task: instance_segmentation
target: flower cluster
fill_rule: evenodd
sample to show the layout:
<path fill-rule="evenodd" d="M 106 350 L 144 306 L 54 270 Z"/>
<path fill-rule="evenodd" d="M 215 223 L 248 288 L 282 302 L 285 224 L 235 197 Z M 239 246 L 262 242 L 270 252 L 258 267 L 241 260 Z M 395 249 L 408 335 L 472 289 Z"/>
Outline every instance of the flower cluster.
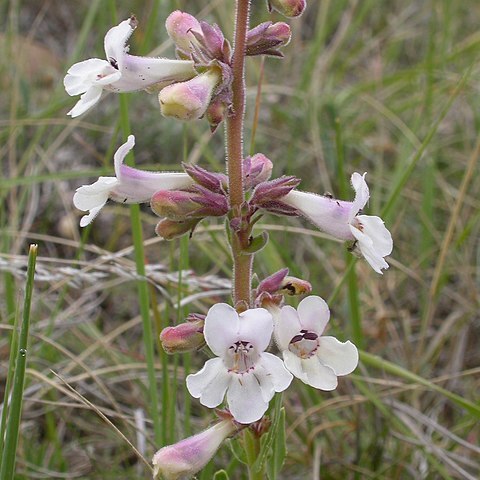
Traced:
<path fill-rule="evenodd" d="M 184 353 L 208 348 L 213 355 L 198 372 L 186 377 L 187 390 L 205 406 L 213 409 L 225 403 L 228 410 L 218 414 L 222 419 L 209 429 L 158 451 L 153 458 L 154 478 L 178 479 L 189 478 L 205 466 L 224 440 L 257 422 L 257 433 L 269 427 L 263 419 L 274 395 L 287 389 L 295 377 L 311 387 L 326 391 L 337 389 L 338 378 L 353 372 L 359 361 L 358 349 L 349 341 L 343 342 L 325 334 L 330 317 L 329 307 L 321 297 L 310 294 L 313 288 L 307 280 L 290 276 L 285 268 L 265 278 L 250 291 L 252 257 L 268 243 L 267 231 L 254 235 L 254 228 L 260 218 L 266 214 L 305 218 L 325 233 L 347 243 L 349 250 L 364 258 L 375 271 L 381 274 L 388 266 L 385 258 L 393 251 L 392 237 L 380 217 L 363 214 L 370 196 L 364 174 L 353 173 L 351 183 L 356 195 L 352 202 L 298 190 L 300 179 L 293 176 L 272 177 L 275 164 L 261 152 L 250 156 L 237 155 L 237 175 L 209 171 L 198 165 L 182 164 L 182 172 L 150 172 L 125 165 L 125 159 L 134 146 L 136 138 L 131 134 L 114 155 L 114 177 L 100 177 L 94 184 L 79 186 L 73 197 L 74 206 L 87 213 L 80 219 L 80 226 L 90 225 L 109 199 L 121 203 L 149 203 L 152 210 L 160 219 L 154 231 L 165 240 L 193 233 L 199 222 L 209 218 L 224 218 L 234 262 L 246 259 L 248 291 L 240 300 L 234 295 L 233 306 L 227 303 L 215 303 L 206 314 L 190 313 L 184 323 L 166 327 L 159 336 L 166 353 Z M 161 113 L 165 117 L 183 121 L 205 119 L 213 133 L 221 122 L 243 114 L 235 103 L 235 88 L 242 84 L 235 75 L 235 52 L 219 27 L 197 19 L 188 13 L 175 11 L 166 19 L 166 30 L 175 47 L 177 59 L 130 56 L 127 42 L 138 24 L 134 15 L 108 31 L 104 41 L 106 60 L 94 58 L 72 65 L 63 82 L 69 96 L 82 95 L 69 114 L 75 118 L 96 105 L 104 90 L 117 93 L 144 90 L 157 93 Z M 282 49 L 290 42 L 291 28 L 284 22 L 264 22 L 248 30 L 248 12 L 240 55 L 283 57 Z M 267 6 L 290 18 L 302 14 L 306 7 L 306 0 L 268 0 Z M 306 295 L 296 309 L 285 304 L 285 296 Z M 235 182 L 240 185 L 241 200 L 233 202 Z"/>

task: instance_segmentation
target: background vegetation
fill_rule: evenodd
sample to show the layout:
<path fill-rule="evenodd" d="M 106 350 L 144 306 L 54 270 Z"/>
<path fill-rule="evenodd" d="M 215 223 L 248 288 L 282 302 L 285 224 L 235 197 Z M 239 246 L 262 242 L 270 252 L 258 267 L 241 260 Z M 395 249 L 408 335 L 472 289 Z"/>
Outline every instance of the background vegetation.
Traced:
<path fill-rule="evenodd" d="M 476 0 L 450 1 L 311 0 L 306 15 L 291 22 L 294 35 L 283 60 L 266 59 L 259 120 L 253 140 L 253 116 L 261 70 L 261 59 L 248 59 L 247 150 L 264 152 L 274 163 L 274 175 L 294 174 L 302 178 L 302 189 L 352 198 L 347 182 L 352 171 L 366 172 L 372 195 L 369 212 L 382 215 L 395 238 L 390 270 L 380 277 L 363 261 L 353 262 L 343 247 L 300 220 L 264 217 L 261 227 L 269 229 L 271 242 L 256 258 L 255 271 L 262 277 L 284 266 L 311 281 L 315 293 L 329 299 L 333 314 L 332 333 L 342 339 L 354 338 L 364 351 L 359 368 L 332 393 L 319 392 L 296 381 L 285 394 L 288 455 L 280 478 L 475 479 L 479 473 L 479 246 L 480 222 L 478 168 L 480 5 Z M 214 416 L 185 393 L 184 376 L 204 363 L 205 355 L 167 357 L 156 344 L 154 362 L 158 396 L 157 442 L 154 435 L 134 259 L 129 208 L 111 203 L 89 229 L 79 230 L 79 215 L 71 201 L 74 188 L 113 171 L 112 154 L 124 140 L 118 96 L 108 95 L 88 114 L 72 121 L 66 114 L 76 101 L 65 94 L 61 81 L 69 65 L 89 57 L 103 58 L 103 34 L 133 11 L 141 22 L 131 41 L 131 52 L 170 56 L 174 53 L 162 24 L 170 11 L 179 8 L 219 24 L 231 39 L 233 1 L 13 0 L 1 2 L 0 149 L 2 172 L 0 180 L 0 315 L 0 399 L 5 392 L 13 324 L 20 314 L 29 243 L 39 243 L 32 311 L 16 478 L 148 479 L 151 475 L 126 439 L 149 461 L 155 449 L 206 427 Z M 187 312 L 205 312 L 213 302 L 228 301 L 230 262 L 221 224 L 202 224 L 191 239 L 164 243 L 153 234 L 157 220 L 145 205 L 141 210 L 152 321 L 156 330 L 182 320 Z M 136 165 L 157 170 L 178 170 L 180 161 L 196 162 L 207 168 L 223 169 L 222 130 L 212 136 L 205 121 L 183 125 L 161 118 L 155 95 L 128 95 L 131 130 L 136 136 Z M 227 468 L 232 479 L 245 479 L 245 470 L 226 445 L 199 478 L 210 479 L 217 468 Z M 253 22 L 282 18 L 267 13 L 264 0 L 253 0 Z"/>

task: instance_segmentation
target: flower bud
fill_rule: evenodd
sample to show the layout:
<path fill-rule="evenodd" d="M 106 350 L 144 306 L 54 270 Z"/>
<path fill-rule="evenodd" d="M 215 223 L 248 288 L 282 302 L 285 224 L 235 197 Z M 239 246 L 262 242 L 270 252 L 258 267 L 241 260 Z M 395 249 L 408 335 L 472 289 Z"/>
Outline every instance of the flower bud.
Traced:
<path fill-rule="evenodd" d="M 287 276 L 289 272 L 289 268 L 284 268 L 267 277 L 261 281 L 256 290 L 256 296 L 263 292 L 266 292 L 271 294 L 276 293 L 281 289 Z"/>
<path fill-rule="evenodd" d="M 265 22 L 248 31 L 247 36 L 246 54 L 249 56 L 262 55 L 268 55 L 280 57 L 283 57 L 283 53 L 279 49 L 289 43 L 291 38 L 291 30 L 289 25 L 284 22 L 279 22 L 275 23 L 269 22 Z"/>
<path fill-rule="evenodd" d="M 210 103 L 214 90 L 221 78 L 219 70 L 215 68 L 199 75 L 190 80 L 173 84 L 166 87 L 159 93 L 159 101 L 162 115 L 166 117 L 173 117 L 179 120 L 187 121 L 201 118 L 205 113 Z"/>
<path fill-rule="evenodd" d="M 193 165 L 183 164 L 184 171 L 198 184 L 213 192 L 218 193 L 223 193 L 225 189 L 228 184 L 228 179 L 226 175 L 222 173 L 216 173 L 210 172 L 197 165 Z"/>
<path fill-rule="evenodd" d="M 267 203 L 277 201 L 289 193 L 300 183 L 299 179 L 293 176 L 283 176 L 272 180 L 263 182 L 257 185 L 251 200 L 252 204 L 263 208 Z"/>
<path fill-rule="evenodd" d="M 195 38 L 192 32 L 194 31 L 200 33 L 201 29 L 200 24 L 196 18 L 187 13 L 177 10 L 170 14 L 166 21 L 166 29 L 168 34 L 180 52 L 187 56 L 191 53 L 192 49 L 191 43 Z"/>
<path fill-rule="evenodd" d="M 311 293 L 312 289 L 312 285 L 307 281 L 296 277 L 290 276 L 286 276 L 278 289 L 278 293 L 280 293 L 292 296 L 307 294 Z"/>
<path fill-rule="evenodd" d="M 164 349 L 168 354 L 179 353 L 184 353 L 197 350 L 204 346 L 205 342 L 203 333 L 204 319 L 200 319 L 192 321 L 188 321 L 172 327 L 167 327 L 163 329 L 160 335 L 161 342 Z"/>
<path fill-rule="evenodd" d="M 245 188 L 248 189 L 252 188 L 263 182 L 267 181 L 271 176 L 273 168 L 272 162 L 264 155 L 259 152 L 251 157 L 246 157 L 243 162 L 243 168 L 245 179 Z"/>
<path fill-rule="evenodd" d="M 210 126 L 212 133 L 217 129 L 218 125 L 222 122 L 226 115 L 228 110 L 227 104 L 221 99 L 216 99 L 211 102 L 206 112 L 206 118 Z"/>
<path fill-rule="evenodd" d="M 164 217 L 157 225 L 155 229 L 156 234 L 166 240 L 172 240 L 176 238 L 180 237 L 189 232 L 192 234 L 194 229 L 201 219 L 192 219 L 181 221 L 176 221 L 165 218 Z"/>
<path fill-rule="evenodd" d="M 270 12 L 273 9 L 277 11 L 281 14 L 287 17 L 294 17 L 298 16 L 302 14 L 306 7 L 306 0 L 268 0 L 269 8 Z"/>
<path fill-rule="evenodd" d="M 212 458 L 224 440 L 230 436 L 236 431 L 236 427 L 232 420 L 223 420 L 198 434 L 187 438 L 175 444 L 164 447 L 157 451 L 153 458 L 154 475 L 154 479 L 174 480 L 178 480 L 192 477 L 196 473 L 200 471 Z"/>
<path fill-rule="evenodd" d="M 193 193 L 177 190 L 170 191 L 162 190 L 153 195 L 151 199 L 151 208 L 159 217 L 166 217 L 173 220 L 182 220 L 186 217 L 191 215 L 200 207 L 193 199 L 194 194 Z"/>

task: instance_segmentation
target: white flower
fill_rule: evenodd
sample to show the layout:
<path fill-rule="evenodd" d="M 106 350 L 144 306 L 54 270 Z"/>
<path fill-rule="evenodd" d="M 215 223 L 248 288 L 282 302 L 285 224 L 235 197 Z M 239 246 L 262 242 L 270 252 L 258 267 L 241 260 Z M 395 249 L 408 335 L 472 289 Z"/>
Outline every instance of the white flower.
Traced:
<path fill-rule="evenodd" d="M 81 115 L 97 103 L 101 96 L 103 89 L 115 92 L 130 92 L 145 89 L 157 84 L 165 86 L 174 82 L 186 80 L 194 76 L 195 72 L 192 61 L 134 56 L 127 53 L 129 48 L 126 43 L 137 25 L 136 19 L 132 16 L 131 18 L 110 29 L 105 36 L 104 44 L 107 60 L 93 58 L 75 64 L 68 70 L 64 80 L 64 85 L 68 94 L 72 96 L 81 95 L 80 99 L 68 114 L 74 117 Z"/>
<path fill-rule="evenodd" d="M 90 212 L 80 220 L 80 226 L 84 227 L 92 222 L 108 199 L 123 203 L 144 203 L 149 201 L 153 194 L 160 190 L 169 190 L 187 187 L 193 183 L 192 179 L 185 173 L 165 172 L 149 172 L 136 169 L 123 164 L 124 159 L 135 143 L 135 137 L 130 135 L 126 143 L 119 147 L 114 156 L 114 164 L 116 177 L 100 177 L 94 184 L 79 187 L 73 197 L 73 202 L 76 208 Z"/>
<path fill-rule="evenodd" d="M 310 193 L 293 190 L 281 200 L 287 204 L 294 207 L 321 230 L 339 239 L 355 241 L 361 253 L 376 272 L 381 274 L 383 269 L 387 269 L 389 265 L 383 258 L 392 252 L 393 244 L 391 234 L 386 228 L 382 219 L 377 216 L 357 215 L 366 204 L 370 196 L 368 186 L 365 180 L 365 174 L 353 173 L 351 182 L 356 194 L 353 202 L 337 200 L 328 196 L 322 196 Z"/>
<path fill-rule="evenodd" d="M 192 396 L 199 399 L 202 404 L 210 408 L 218 406 L 223 400 L 226 393 L 229 410 L 237 422 L 247 424 L 259 420 L 268 408 L 268 404 L 275 392 L 281 392 L 288 387 L 293 377 L 286 369 L 282 361 L 277 357 L 264 351 L 269 345 L 273 329 L 273 320 L 271 314 L 263 308 L 251 309 L 239 314 L 229 305 L 221 303 L 211 307 L 205 320 L 204 333 L 206 342 L 217 358 L 209 359 L 198 373 L 188 376 L 186 380 L 188 389 Z"/>
<path fill-rule="evenodd" d="M 287 369 L 303 382 L 316 388 L 327 391 L 334 390 L 337 386 L 337 377 L 349 374 L 358 366 L 358 349 L 349 341 L 343 343 L 330 336 L 321 336 L 330 319 L 330 312 L 328 306 L 324 300 L 317 296 L 308 296 L 301 301 L 297 310 L 290 306 L 285 306 L 277 310 L 275 317 L 275 327 L 274 336 L 283 357 Z"/>

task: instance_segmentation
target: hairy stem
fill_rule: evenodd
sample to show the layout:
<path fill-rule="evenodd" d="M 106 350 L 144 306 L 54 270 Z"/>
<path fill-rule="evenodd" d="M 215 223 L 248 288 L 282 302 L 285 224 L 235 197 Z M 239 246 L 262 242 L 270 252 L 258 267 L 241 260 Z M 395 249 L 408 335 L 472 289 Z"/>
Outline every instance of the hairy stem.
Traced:
<path fill-rule="evenodd" d="M 233 78 L 232 86 L 233 98 L 232 104 L 233 114 L 226 120 L 226 144 L 227 172 L 229 180 L 229 194 L 230 206 L 234 217 L 238 217 L 245 199 L 244 190 L 242 165 L 243 157 L 243 136 L 245 105 L 245 60 L 246 36 L 248 28 L 250 0 L 236 0 L 236 17 L 234 50 L 232 62 Z M 249 238 L 249 231 L 244 229 L 239 232 L 232 232 L 231 241 L 233 260 L 233 293 L 234 303 L 245 302 L 250 306 L 251 286 L 251 271 L 253 259 L 253 255 L 241 253 L 248 246 Z"/>

